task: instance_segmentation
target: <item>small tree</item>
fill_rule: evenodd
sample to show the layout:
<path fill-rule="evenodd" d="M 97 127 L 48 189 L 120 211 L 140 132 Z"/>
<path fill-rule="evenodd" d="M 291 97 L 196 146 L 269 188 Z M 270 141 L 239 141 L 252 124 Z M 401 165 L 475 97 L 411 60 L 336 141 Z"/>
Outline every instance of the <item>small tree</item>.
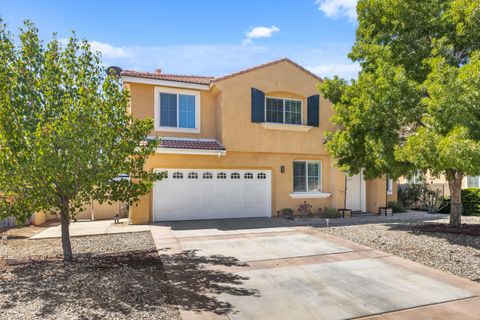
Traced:
<path fill-rule="evenodd" d="M 38 31 L 33 24 L 27 21 L 21 30 L 19 46 L 16 46 L 4 23 L 0 20 L 0 207 L 2 216 L 12 215 L 24 220 L 34 212 L 42 210 L 61 215 L 62 244 L 65 261 L 73 261 L 69 233 L 69 224 L 79 210 L 92 200 L 105 201 L 126 201 L 131 204 L 138 200 L 140 196 L 149 192 L 154 181 L 162 178 L 161 174 L 143 171 L 146 158 L 155 151 L 158 141 L 145 139 L 153 127 L 152 120 L 141 121 L 132 118 L 127 111 L 129 94 L 122 86 L 118 77 L 112 74 L 107 76 L 101 62 L 99 53 L 93 53 L 87 41 L 78 41 L 74 33 L 64 48 L 55 37 L 44 47 L 38 36 Z M 122 174 L 127 174 L 130 179 L 117 179 Z"/>
<path fill-rule="evenodd" d="M 339 129 L 328 134 L 327 150 L 338 160 L 340 168 L 351 173 L 359 172 L 364 167 L 366 178 L 374 178 L 387 174 L 394 177 L 413 174 L 416 170 L 429 171 L 435 175 L 444 174 L 449 183 L 452 202 L 450 220 L 451 226 L 461 226 L 461 182 L 465 175 L 475 175 L 480 173 L 480 32 L 480 0 L 381 0 L 359 0 L 357 10 L 359 23 L 355 43 L 350 54 L 351 59 L 360 63 L 361 69 L 358 79 L 350 82 L 337 78 L 325 81 L 319 89 L 333 102 L 336 113 L 333 120 L 339 125 Z"/>

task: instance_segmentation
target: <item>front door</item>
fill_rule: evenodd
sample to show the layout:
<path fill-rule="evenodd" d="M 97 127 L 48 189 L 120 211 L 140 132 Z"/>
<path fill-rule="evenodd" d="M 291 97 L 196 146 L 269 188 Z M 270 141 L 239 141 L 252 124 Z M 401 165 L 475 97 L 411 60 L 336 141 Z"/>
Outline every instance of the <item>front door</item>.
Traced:
<path fill-rule="evenodd" d="M 363 176 L 363 171 L 359 174 L 351 176 L 347 176 L 346 193 L 346 208 L 353 211 L 357 211 L 366 212 L 366 182 Z"/>

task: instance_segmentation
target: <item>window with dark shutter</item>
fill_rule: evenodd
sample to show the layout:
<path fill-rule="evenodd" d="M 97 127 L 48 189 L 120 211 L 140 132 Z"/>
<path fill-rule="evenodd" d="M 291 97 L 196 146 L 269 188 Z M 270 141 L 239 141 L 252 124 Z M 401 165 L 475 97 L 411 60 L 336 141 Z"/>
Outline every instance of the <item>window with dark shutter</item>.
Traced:
<path fill-rule="evenodd" d="M 262 91 L 255 88 L 251 88 L 251 121 L 256 123 L 260 123 L 265 122 L 265 113 L 264 109 L 265 103 L 265 95 Z"/>
<path fill-rule="evenodd" d="M 314 95 L 307 98 L 307 125 L 317 127 L 319 127 L 319 104 L 320 96 L 318 95 Z"/>

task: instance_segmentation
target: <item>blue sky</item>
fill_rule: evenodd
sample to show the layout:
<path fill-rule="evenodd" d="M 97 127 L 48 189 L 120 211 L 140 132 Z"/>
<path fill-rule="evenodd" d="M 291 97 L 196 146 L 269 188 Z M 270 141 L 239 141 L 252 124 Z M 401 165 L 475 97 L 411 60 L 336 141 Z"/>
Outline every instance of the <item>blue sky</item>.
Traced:
<path fill-rule="evenodd" d="M 176 73 L 219 76 L 283 57 L 288 57 L 323 77 L 336 74 L 348 78 L 356 77 L 359 67 L 346 57 L 354 41 L 356 23 L 355 10 L 356 0 L 206 0 L 108 1 L 45 1 L 0 0 L 0 15 L 8 25 L 10 30 L 16 34 L 24 19 L 35 21 L 43 40 L 48 40 L 53 32 L 57 32 L 59 38 L 67 38 L 73 29 L 79 37 L 88 39 L 95 50 L 102 51 L 104 65 L 117 65 L 125 69 L 148 71 L 160 68 L 166 73 Z"/>

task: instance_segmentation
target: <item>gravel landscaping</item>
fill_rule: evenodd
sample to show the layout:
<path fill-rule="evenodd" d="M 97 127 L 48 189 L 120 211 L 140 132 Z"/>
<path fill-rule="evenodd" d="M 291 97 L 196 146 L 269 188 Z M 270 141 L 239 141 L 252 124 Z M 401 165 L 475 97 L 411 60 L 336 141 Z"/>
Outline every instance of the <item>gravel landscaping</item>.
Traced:
<path fill-rule="evenodd" d="M 76 261 L 69 264 L 63 263 L 60 239 L 27 240 L 31 236 L 43 229 L 36 227 L 27 227 L 0 232 L 0 237 L 5 233 L 8 237 L 7 244 L 0 244 L 0 313 L 2 319 L 180 319 L 179 313 L 172 295 L 171 288 L 167 282 L 162 263 L 157 253 L 150 232 L 125 233 L 72 238 L 72 247 Z"/>
<path fill-rule="evenodd" d="M 347 226 L 341 226 L 318 229 L 322 232 L 328 233 L 388 253 L 412 260 L 419 263 L 479 282 L 480 282 L 480 237 L 470 235 L 436 232 L 427 232 L 420 230 L 421 226 L 432 222 L 420 222 L 396 222 Z M 480 217 L 462 217 L 462 222 L 469 224 L 480 224 Z M 434 220 L 435 224 L 441 222 L 447 223 L 449 219 Z"/>

